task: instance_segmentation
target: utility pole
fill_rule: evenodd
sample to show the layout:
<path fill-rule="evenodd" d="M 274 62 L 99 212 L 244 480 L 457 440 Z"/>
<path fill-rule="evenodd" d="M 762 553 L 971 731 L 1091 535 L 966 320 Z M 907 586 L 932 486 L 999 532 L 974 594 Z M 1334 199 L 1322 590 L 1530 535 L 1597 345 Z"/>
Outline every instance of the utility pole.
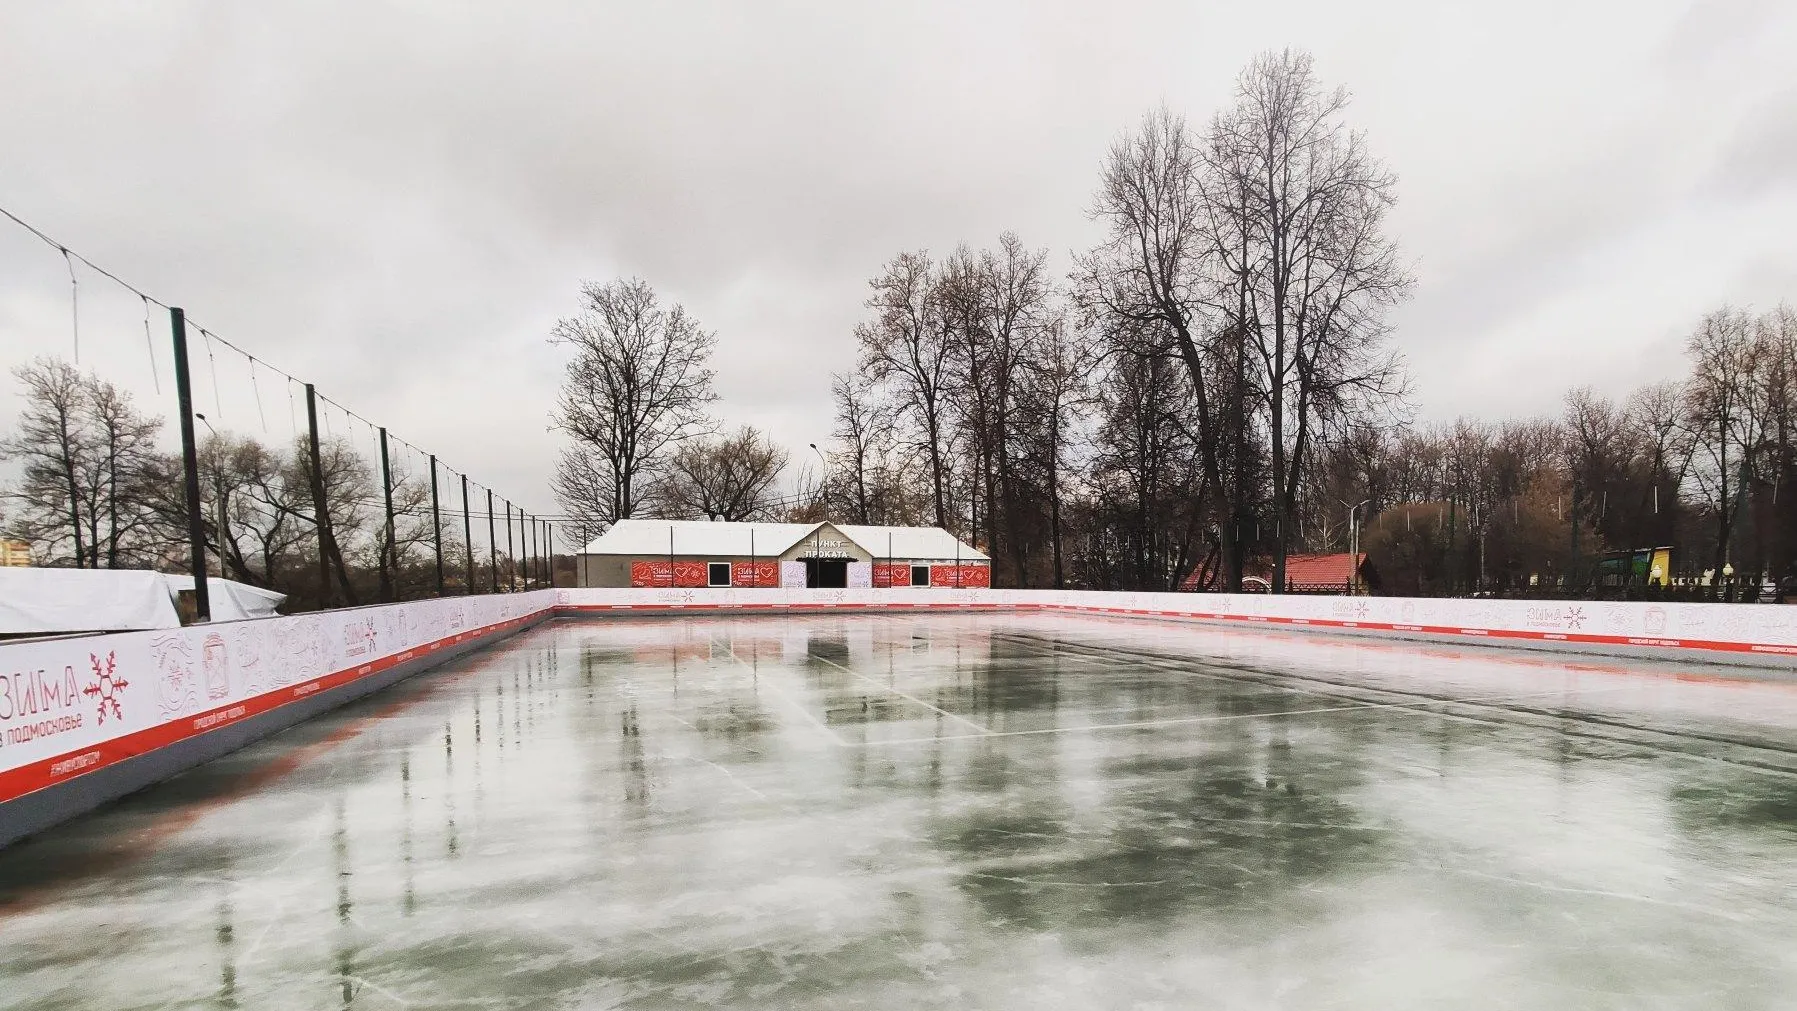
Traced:
<path fill-rule="evenodd" d="M 203 507 L 201 502 L 189 367 L 188 363 L 184 309 L 171 307 L 170 312 L 183 460 L 190 554 L 190 566 L 194 580 L 195 617 L 197 621 L 207 622 L 211 619 L 205 550 Z"/>
<path fill-rule="evenodd" d="M 1348 524 L 1347 537 L 1349 549 L 1350 569 L 1347 585 L 1348 596 L 1356 595 L 1358 587 L 1359 552 L 1359 531 L 1357 517 L 1359 508 L 1369 503 L 1371 499 L 1367 498 L 1351 504 L 1346 500 L 1337 500 L 1348 507 Z"/>

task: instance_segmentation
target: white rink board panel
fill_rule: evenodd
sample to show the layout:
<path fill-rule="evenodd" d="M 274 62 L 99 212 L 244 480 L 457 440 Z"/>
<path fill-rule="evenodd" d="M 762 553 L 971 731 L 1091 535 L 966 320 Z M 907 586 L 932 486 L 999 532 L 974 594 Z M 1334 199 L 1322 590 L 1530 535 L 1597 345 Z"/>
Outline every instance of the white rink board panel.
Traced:
<path fill-rule="evenodd" d="M 556 598 L 551 590 L 523 594 L 443 599 L 170 629 L 0 644 L 0 803 L 354 682 L 468 640 L 524 624 L 550 611 Z"/>
<path fill-rule="evenodd" d="M 1783 666 L 1797 663 L 1797 608 L 1777 605 L 1505 600 L 1240 594 L 1135 593 L 1129 592 L 953 589 L 902 587 L 848 590 L 758 589 L 558 590 L 558 614 L 678 609 L 766 611 L 841 609 L 981 609 L 1062 610 L 1089 613 L 1269 624 L 1410 637 L 1498 640 L 1497 644 L 1552 649 L 1559 643 L 1589 651 L 1603 647 L 1665 649 L 1671 656 L 1691 651 L 1733 655 L 1710 658 Z"/>

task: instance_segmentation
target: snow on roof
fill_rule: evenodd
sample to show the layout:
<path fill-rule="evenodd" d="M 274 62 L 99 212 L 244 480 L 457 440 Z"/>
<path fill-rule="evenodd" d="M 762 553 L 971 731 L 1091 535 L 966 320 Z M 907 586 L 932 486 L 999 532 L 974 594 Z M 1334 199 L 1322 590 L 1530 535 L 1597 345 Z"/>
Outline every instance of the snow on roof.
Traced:
<path fill-rule="evenodd" d="M 954 537 L 943 528 L 834 524 L 835 528 L 876 558 L 886 557 L 925 560 L 941 560 L 986 561 L 988 556 Z"/>
<path fill-rule="evenodd" d="M 599 555 L 653 556 L 666 554 L 728 556 L 779 555 L 819 526 L 814 523 L 713 522 L 709 521 L 625 519 L 616 522 L 605 532 L 586 546 L 583 553 Z"/>
<path fill-rule="evenodd" d="M 718 522 L 711 521 L 622 519 L 584 548 L 585 555 L 661 556 L 665 555 L 726 557 L 771 556 L 782 554 L 826 524 L 818 523 Z M 849 525 L 829 524 L 873 556 L 909 559 L 984 561 L 988 557 L 940 528 Z"/>

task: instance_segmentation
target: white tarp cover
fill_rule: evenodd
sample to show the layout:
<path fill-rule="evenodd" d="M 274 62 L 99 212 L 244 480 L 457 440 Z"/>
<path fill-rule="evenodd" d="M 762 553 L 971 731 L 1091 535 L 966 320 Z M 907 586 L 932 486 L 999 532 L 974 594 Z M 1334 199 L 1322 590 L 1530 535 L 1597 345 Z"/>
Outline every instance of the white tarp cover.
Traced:
<path fill-rule="evenodd" d="M 175 603 L 178 593 L 193 590 L 192 576 L 163 574 L 147 570 L 114 570 L 0 567 L 0 635 L 45 635 L 78 632 L 145 630 L 181 626 Z M 274 616 L 285 594 L 211 576 L 208 581 L 212 618 L 214 622 Z"/>
<path fill-rule="evenodd" d="M 114 570 L 0 567 L 0 634 L 37 635 L 93 631 L 115 631 L 172 628 L 180 625 L 171 592 L 161 573 L 145 570 Z"/>
<path fill-rule="evenodd" d="M 278 607 L 286 598 L 285 594 L 218 577 L 208 577 L 208 585 L 211 620 L 215 622 L 275 616 Z M 195 583 L 191 575 L 164 575 L 171 596 L 183 592 L 191 592 Z"/>

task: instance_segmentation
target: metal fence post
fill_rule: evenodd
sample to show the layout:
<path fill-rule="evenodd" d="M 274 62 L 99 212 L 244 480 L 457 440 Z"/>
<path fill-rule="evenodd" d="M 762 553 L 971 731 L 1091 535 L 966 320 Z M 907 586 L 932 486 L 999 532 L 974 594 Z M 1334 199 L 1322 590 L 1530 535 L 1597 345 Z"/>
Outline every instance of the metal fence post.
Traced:
<path fill-rule="evenodd" d="M 445 593 L 445 581 L 438 484 L 438 459 L 433 453 L 430 457 L 431 493 L 431 501 L 435 549 L 435 569 L 436 593 L 439 598 Z"/>
<path fill-rule="evenodd" d="M 397 562 L 396 536 L 389 451 L 388 430 L 383 426 L 379 431 L 383 491 L 385 510 L 385 544 L 380 555 L 380 598 L 383 603 L 393 601 Z"/>
<path fill-rule="evenodd" d="M 494 515 L 494 498 L 492 490 L 488 488 L 486 493 L 487 503 L 487 515 L 489 531 L 490 592 L 498 592 L 497 545 L 496 541 Z"/>
<path fill-rule="evenodd" d="M 205 551 L 205 537 L 199 478 L 189 369 L 188 364 L 184 310 L 178 307 L 171 307 L 170 312 L 182 449 L 191 566 L 194 582 L 195 619 L 203 622 L 211 620 Z"/>
<path fill-rule="evenodd" d="M 468 480 L 465 473 L 461 477 L 462 502 L 464 517 L 464 528 L 467 580 L 466 594 L 473 594 L 475 590 L 476 571 L 472 544 L 471 523 L 468 490 Z"/>
<path fill-rule="evenodd" d="M 308 417 L 308 442 L 311 464 L 311 487 L 315 512 L 314 519 L 318 541 L 320 584 L 320 604 L 322 608 L 330 608 L 335 598 L 331 588 L 331 563 L 332 533 L 322 466 L 315 388 L 314 384 L 309 383 L 305 385 Z"/>

